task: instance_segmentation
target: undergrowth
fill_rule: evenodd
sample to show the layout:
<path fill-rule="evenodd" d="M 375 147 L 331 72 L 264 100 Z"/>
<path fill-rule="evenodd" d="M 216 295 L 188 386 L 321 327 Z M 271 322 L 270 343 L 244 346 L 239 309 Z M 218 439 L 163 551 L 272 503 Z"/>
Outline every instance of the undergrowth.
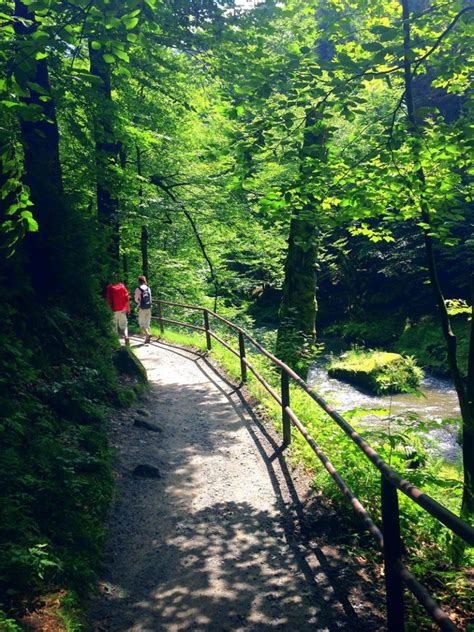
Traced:
<path fill-rule="evenodd" d="M 402 535 L 408 563 L 417 576 L 428 584 L 434 597 L 446 606 L 451 608 L 460 621 L 465 621 L 471 606 L 467 571 L 472 560 L 472 551 L 467 550 L 461 566 L 455 569 L 450 556 L 452 533 L 405 496 L 399 493 Z M 357 447 L 298 386 L 292 385 L 290 390 L 291 407 L 316 441 L 378 524 L 381 524 L 380 505 L 380 473 L 367 460 Z M 414 428 L 407 427 L 397 431 L 363 433 L 380 454 L 396 471 L 453 512 L 459 514 L 462 489 L 462 467 L 448 467 L 441 460 L 433 458 L 425 449 L 425 443 Z M 327 473 L 304 438 L 293 427 L 290 458 L 302 463 L 314 473 L 314 487 L 324 492 L 341 510 L 349 512 L 349 508 L 333 480 Z M 281 409 L 256 378 L 249 372 L 246 388 L 280 433 L 282 432 Z M 213 340 L 211 355 L 225 370 L 229 377 L 237 382 L 241 381 L 240 360 Z M 264 356 L 247 351 L 247 356 L 253 365 L 278 392 L 281 377 L 276 369 Z M 204 336 L 166 329 L 164 336 L 166 341 L 202 350 L 206 348 Z M 418 629 L 430 629 L 430 624 L 413 605 L 411 611 Z M 416 464 L 407 451 L 408 444 L 417 454 Z M 228 338 L 234 348 L 238 348 L 236 335 Z M 353 424 L 358 423 L 354 415 Z"/>
<path fill-rule="evenodd" d="M 109 316 L 98 300 L 95 314 L 71 314 L 58 307 L 25 311 L 25 316 L 5 305 L 0 306 L 0 317 L 4 334 L 0 342 L 0 534 L 0 611 L 0 629 L 15 631 L 16 619 L 43 595 L 51 592 L 73 590 L 83 597 L 92 586 L 101 556 L 105 533 L 104 520 L 113 492 L 111 457 L 106 438 L 106 420 L 109 407 L 129 404 L 136 390 L 135 384 L 121 385 L 112 361 L 113 351 L 118 344 L 113 334 Z"/>
<path fill-rule="evenodd" d="M 415 324 L 409 324 L 405 327 L 404 331 L 393 348 L 400 353 L 409 354 L 416 357 L 419 365 L 428 369 L 433 373 L 438 375 L 449 376 L 449 366 L 447 360 L 446 344 L 438 322 L 429 317 L 425 317 Z M 469 330 L 470 324 L 462 314 L 452 319 L 452 329 L 457 338 L 457 352 L 460 369 L 463 375 L 467 375 L 467 365 L 469 342 Z"/>

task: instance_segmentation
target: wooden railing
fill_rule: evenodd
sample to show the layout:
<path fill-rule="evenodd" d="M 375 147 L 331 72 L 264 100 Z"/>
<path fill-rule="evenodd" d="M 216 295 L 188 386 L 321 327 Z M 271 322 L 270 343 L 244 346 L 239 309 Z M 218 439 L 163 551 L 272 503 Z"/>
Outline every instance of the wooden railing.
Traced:
<path fill-rule="evenodd" d="M 387 628 L 389 632 L 404 632 L 403 583 L 410 590 L 441 630 L 454 631 L 459 630 L 424 587 L 402 562 L 402 546 L 398 497 L 400 491 L 462 539 L 469 545 L 474 546 L 474 530 L 471 526 L 395 472 L 355 430 L 352 426 L 287 365 L 267 350 L 243 329 L 209 309 L 199 306 L 160 300 L 157 304 L 157 318 L 162 334 L 165 323 L 188 328 L 205 333 L 208 351 L 212 349 L 212 338 L 240 359 L 242 383 L 247 381 L 247 368 L 282 408 L 283 447 L 290 445 L 292 424 L 300 432 L 328 472 L 374 539 L 384 558 L 387 614 Z M 381 504 L 382 530 L 378 527 L 342 477 L 291 408 L 290 401 L 290 378 L 315 401 L 358 447 L 362 453 L 381 474 Z M 273 388 L 248 360 L 246 356 L 246 340 L 281 370 L 281 389 L 279 393 Z M 163 306 L 176 307 L 202 313 L 203 326 L 163 317 Z M 239 349 L 235 349 L 210 328 L 210 317 L 220 322 L 237 335 Z"/>

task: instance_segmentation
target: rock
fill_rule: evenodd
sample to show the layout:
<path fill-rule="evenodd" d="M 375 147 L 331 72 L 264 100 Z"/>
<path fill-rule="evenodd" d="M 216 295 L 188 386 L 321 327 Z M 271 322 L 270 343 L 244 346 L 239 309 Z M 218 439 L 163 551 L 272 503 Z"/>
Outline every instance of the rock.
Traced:
<path fill-rule="evenodd" d="M 133 474 L 135 477 L 146 478 L 152 478 L 156 479 L 161 478 L 161 473 L 157 467 L 146 464 L 139 464 L 134 468 Z"/>
<path fill-rule="evenodd" d="M 145 409 L 140 408 L 135 411 L 142 416 L 146 417 L 150 417 L 151 415 L 149 411 Z"/>
<path fill-rule="evenodd" d="M 411 392 L 419 387 L 423 376 L 422 370 L 417 366 L 412 358 L 388 352 L 354 349 L 332 362 L 328 368 L 328 375 L 353 384 L 376 394 L 383 394 L 403 392 Z"/>
<path fill-rule="evenodd" d="M 113 361 L 117 370 L 121 373 L 129 375 L 137 379 L 145 385 L 147 382 L 147 375 L 146 370 L 140 361 L 134 354 L 129 347 L 123 346 L 114 352 Z"/>
<path fill-rule="evenodd" d="M 144 419 L 137 417 L 134 421 L 134 426 L 138 428 L 144 429 L 153 432 L 163 432 L 162 428 L 155 424 Z"/>

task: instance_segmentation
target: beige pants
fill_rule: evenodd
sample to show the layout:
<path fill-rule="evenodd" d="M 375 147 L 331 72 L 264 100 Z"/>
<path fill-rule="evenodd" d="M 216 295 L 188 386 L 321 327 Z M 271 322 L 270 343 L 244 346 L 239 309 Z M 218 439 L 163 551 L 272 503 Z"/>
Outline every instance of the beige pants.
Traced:
<path fill-rule="evenodd" d="M 140 327 L 144 330 L 149 330 L 151 322 L 151 308 L 149 309 L 141 309 L 141 307 L 138 311 L 138 322 Z"/>
<path fill-rule="evenodd" d="M 116 328 L 117 333 L 122 330 L 125 336 L 128 336 L 128 330 L 127 311 L 118 311 L 114 313 L 114 320 Z"/>

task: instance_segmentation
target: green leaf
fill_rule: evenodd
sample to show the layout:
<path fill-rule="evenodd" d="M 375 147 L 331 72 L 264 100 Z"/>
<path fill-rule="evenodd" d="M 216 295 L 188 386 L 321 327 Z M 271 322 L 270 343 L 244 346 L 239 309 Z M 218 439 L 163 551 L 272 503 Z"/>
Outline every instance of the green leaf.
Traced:
<path fill-rule="evenodd" d="M 111 64 L 115 62 L 116 61 L 114 56 L 108 53 L 107 53 L 103 55 L 103 59 L 107 64 Z"/>
<path fill-rule="evenodd" d="M 37 92 L 39 94 L 48 96 L 48 92 L 39 84 L 35 82 L 28 81 L 27 84 L 28 88 L 33 91 Z"/>
<path fill-rule="evenodd" d="M 125 17 L 121 19 L 124 25 L 127 30 L 130 30 L 136 27 L 139 21 L 139 17 L 131 17 L 133 18 L 126 16 Z"/>
<path fill-rule="evenodd" d="M 32 212 L 24 210 L 20 215 L 23 221 L 24 220 L 27 225 L 27 227 L 28 231 L 33 232 L 37 232 L 38 230 L 38 225 L 37 221 L 33 218 Z"/>
<path fill-rule="evenodd" d="M 130 60 L 129 55 L 124 51 L 116 49 L 114 49 L 114 55 L 118 58 L 124 61 L 129 62 Z"/>
<path fill-rule="evenodd" d="M 382 25 L 372 27 L 372 32 L 378 36 L 381 41 L 388 41 L 397 38 L 400 34 L 400 29 L 394 27 L 390 27 Z"/>
<path fill-rule="evenodd" d="M 372 52 L 376 52 L 382 49 L 383 47 L 381 43 L 379 42 L 368 42 L 362 44 L 362 48 L 367 51 Z"/>
<path fill-rule="evenodd" d="M 99 50 L 101 49 L 102 45 L 99 41 L 92 41 L 91 44 L 91 48 L 94 50 Z"/>

